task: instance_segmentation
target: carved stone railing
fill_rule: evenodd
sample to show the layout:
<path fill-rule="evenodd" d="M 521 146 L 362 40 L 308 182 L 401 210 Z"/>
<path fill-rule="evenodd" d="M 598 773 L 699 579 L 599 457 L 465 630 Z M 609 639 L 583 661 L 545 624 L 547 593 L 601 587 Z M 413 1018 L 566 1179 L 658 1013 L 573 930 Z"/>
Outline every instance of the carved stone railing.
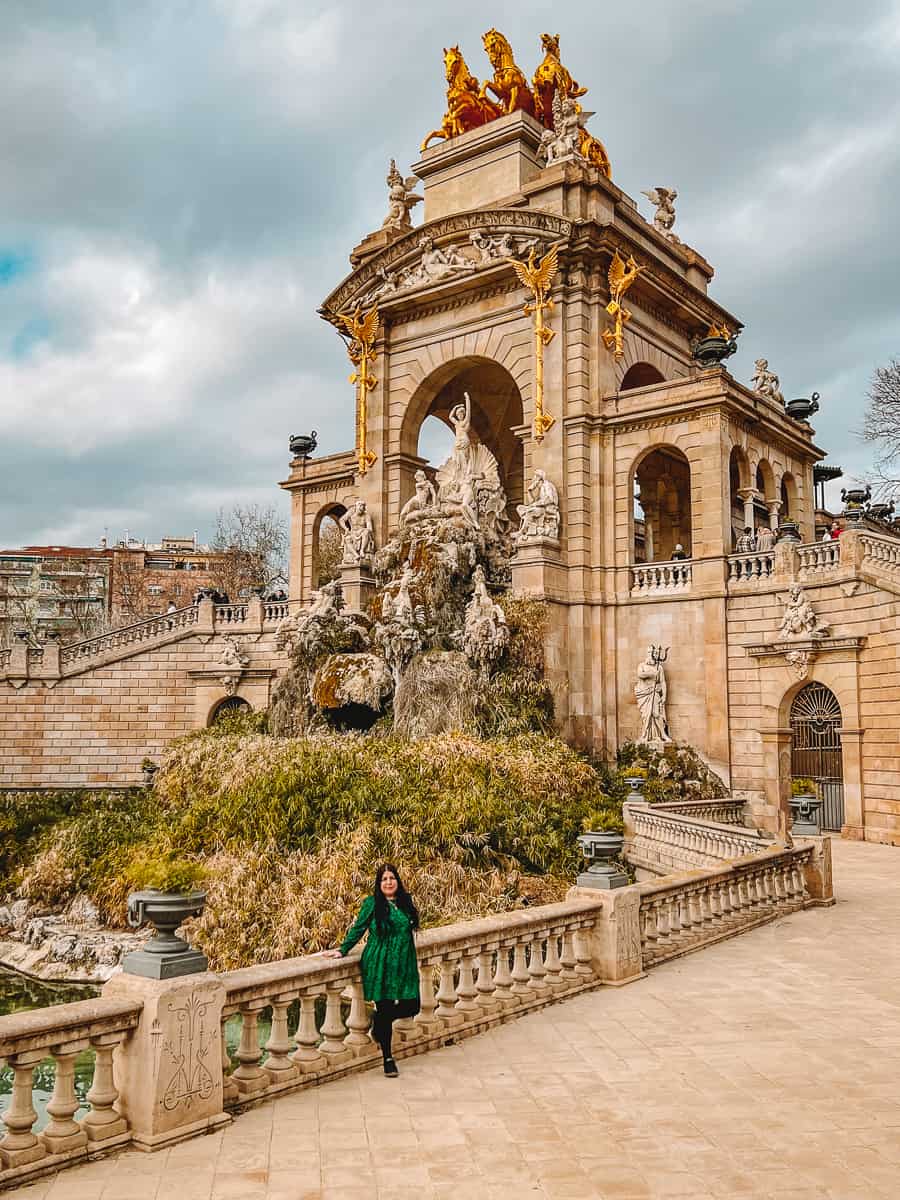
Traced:
<path fill-rule="evenodd" d="M 900 538 L 896 538 L 867 532 L 860 532 L 858 536 L 862 551 L 862 562 L 864 566 L 892 574 L 900 574 Z"/>
<path fill-rule="evenodd" d="M 799 574 L 801 578 L 824 571 L 834 569 L 840 566 L 841 560 L 841 546 L 840 539 L 824 542 L 818 542 L 798 547 L 797 552 Z"/>
<path fill-rule="evenodd" d="M 0 1142 L 0 1188 L 127 1144 L 131 1137 L 128 1123 L 116 1108 L 118 1097 L 113 1052 L 139 1024 L 142 1008 L 141 1002 L 103 999 L 81 1001 L 0 1017 L 0 1058 L 13 1072 L 13 1088 L 1 1120 L 7 1132 Z M 34 1132 L 37 1116 L 33 1102 L 35 1068 L 47 1059 L 52 1059 L 53 1091 L 46 1108 L 50 1119 L 41 1132 Z M 74 1082 L 76 1056 L 91 1047 L 95 1054 L 92 1085 L 87 1094 L 88 1112 L 81 1120 L 74 1120 L 79 1104 Z"/>
<path fill-rule="evenodd" d="M 809 889 L 806 877 L 816 853 L 814 845 L 788 849 L 777 846 L 762 850 L 759 854 L 698 873 L 641 884 L 640 917 L 642 959 L 645 967 L 652 966 L 744 931 L 816 902 Z"/>
<path fill-rule="evenodd" d="M 672 813 L 700 820 L 735 826 L 743 826 L 746 812 L 745 802 L 730 796 L 724 798 L 705 800 L 690 800 L 659 803 L 652 806 L 654 813 Z"/>
<path fill-rule="evenodd" d="M 290 613 L 290 603 L 287 601 L 272 601 L 263 603 L 263 615 L 265 623 L 278 623 L 288 617 Z"/>
<path fill-rule="evenodd" d="M 706 819 L 673 811 L 662 806 L 633 803 L 625 804 L 625 859 L 635 867 L 659 875 L 706 867 L 762 851 L 775 842 L 758 831 L 741 826 L 725 824 L 716 819 Z"/>
<path fill-rule="evenodd" d="M 230 604 L 216 604 L 214 611 L 214 621 L 217 626 L 225 626 L 245 623 L 248 618 L 248 604 L 234 603 Z"/>
<path fill-rule="evenodd" d="M 60 666 L 64 668 L 86 659 L 95 658 L 108 652 L 149 640 L 192 626 L 197 622 L 198 609 L 195 604 L 169 613 L 159 615 L 109 632 L 96 637 L 62 647 L 60 651 Z"/>
<path fill-rule="evenodd" d="M 448 1037 L 467 1036 L 599 983 L 594 961 L 593 934 L 603 902 L 570 901 L 424 931 L 416 937 L 422 1009 L 417 1017 L 395 1024 L 395 1043 L 398 1053 L 418 1053 L 443 1044 Z M 369 1033 L 369 1014 L 364 1001 L 357 952 L 340 961 L 313 956 L 222 974 L 226 992 L 223 1019 L 240 1014 L 241 1034 L 234 1070 L 224 1078 L 225 1107 L 241 1106 L 245 1101 L 313 1084 L 363 1065 L 379 1052 Z M 257 1023 L 259 1011 L 272 1007 L 271 1035 L 263 1048 L 259 1045 Z M 292 1038 L 288 1035 L 288 1008 L 297 1000 L 300 1008 L 299 1026 Z"/>
<path fill-rule="evenodd" d="M 675 594 L 690 590 L 692 579 L 692 565 L 689 559 L 632 565 L 630 569 L 632 575 L 631 596 L 636 597 Z"/>
<path fill-rule="evenodd" d="M 775 556 L 774 551 L 747 552 L 728 556 L 728 583 L 745 582 L 752 582 L 762 579 L 767 579 L 773 572 Z"/>

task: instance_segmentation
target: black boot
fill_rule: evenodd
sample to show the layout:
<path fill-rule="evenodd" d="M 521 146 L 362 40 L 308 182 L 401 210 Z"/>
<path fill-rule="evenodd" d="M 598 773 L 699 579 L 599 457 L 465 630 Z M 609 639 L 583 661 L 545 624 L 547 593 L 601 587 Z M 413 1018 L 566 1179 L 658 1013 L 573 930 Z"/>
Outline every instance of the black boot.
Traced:
<path fill-rule="evenodd" d="M 399 1073 L 397 1065 L 392 1056 L 384 1056 L 383 1067 L 385 1076 L 390 1077 L 397 1077 Z"/>

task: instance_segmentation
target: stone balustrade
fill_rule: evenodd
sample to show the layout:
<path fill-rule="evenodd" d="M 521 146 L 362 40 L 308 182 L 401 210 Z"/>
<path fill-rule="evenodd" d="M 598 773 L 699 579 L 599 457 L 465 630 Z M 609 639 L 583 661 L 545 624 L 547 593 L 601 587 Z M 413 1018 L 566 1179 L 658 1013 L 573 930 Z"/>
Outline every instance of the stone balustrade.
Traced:
<path fill-rule="evenodd" d="M 640 931 L 643 966 L 651 967 L 804 907 L 814 900 L 805 877 L 817 850 L 811 846 L 789 849 L 776 846 L 762 850 L 759 854 L 701 872 L 640 885 Z"/>
<path fill-rule="evenodd" d="M 168 635 L 177 630 L 182 630 L 197 624 L 198 606 L 192 605 L 166 614 L 158 615 L 89 639 L 63 646 L 60 650 L 60 664 L 63 669 L 87 659 L 93 659 L 115 650 Z"/>
<path fill-rule="evenodd" d="M 660 875 L 706 867 L 762 851 L 774 843 L 774 839 L 765 837 L 760 831 L 742 826 L 725 824 L 715 818 L 703 818 L 674 811 L 669 806 L 628 802 L 625 806 L 625 858 L 638 870 Z M 687 802 L 677 807 L 687 808 Z"/>
<path fill-rule="evenodd" d="M 818 542 L 798 547 L 797 554 L 799 574 L 802 579 L 817 573 L 838 568 L 841 563 L 841 546 L 840 539 L 824 542 Z"/>
<path fill-rule="evenodd" d="M 775 556 L 774 551 L 763 551 L 728 555 L 728 583 L 751 583 L 761 579 L 766 579 L 773 574 Z"/>
<path fill-rule="evenodd" d="M 234 603 L 216 604 L 214 608 L 214 622 L 219 627 L 242 624 L 248 620 L 248 604 Z"/>
<path fill-rule="evenodd" d="M 860 532 L 858 536 L 862 552 L 862 562 L 864 566 L 890 574 L 900 574 L 900 538 L 876 534 L 867 531 Z"/>
<path fill-rule="evenodd" d="M 398 1056 L 420 1053 L 442 1044 L 449 1037 L 468 1036 L 600 982 L 594 951 L 595 926 L 606 900 L 583 899 L 424 931 L 416 937 L 422 1007 L 418 1017 L 395 1024 L 395 1045 Z M 237 1013 L 242 1026 L 235 1068 L 223 1078 L 226 1109 L 343 1074 L 379 1054 L 368 1032 L 369 1018 L 358 970 L 358 951 L 339 961 L 315 956 L 222 974 L 226 992 L 222 1024 Z M 258 1014 L 269 1007 L 272 1013 L 271 1033 L 264 1047 L 260 1047 L 257 1030 Z M 293 1003 L 299 1004 L 299 1024 L 293 1036 L 288 1035 L 288 1010 Z"/>
<path fill-rule="evenodd" d="M 705 821 L 709 821 L 729 825 L 742 826 L 745 822 L 745 802 L 730 796 L 722 798 L 707 800 L 688 800 L 653 804 L 653 812 L 673 813 Z"/>
<path fill-rule="evenodd" d="M 263 604 L 263 615 L 265 624 L 278 624 L 290 615 L 290 601 L 270 601 Z"/>
<path fill-rule="evenodd" d="M 0 1018 L 0 1058 L 13 1072 L 12 1092 L 1 1119 L 6 1131 L 0 1142 L 0 1188 L 124 1145 L 130 1141 L 129 1125 L 116 1106 L 119 1099 L 113 1053 L 138 1026 L 143 1008 L 139 1002 L 95 998 Z M 36 1067 L 48 1059 L 52 1060 L 53 1092 L 46 1109 L 50 1119 L 41 1132 L 33 1131 L 38 1117 L 32 1100 Z M 74 1081 L 76 1056 L 91 1047 L 94 1052 L 93 1081 L 87 1096 L 88 1111 L 81 1120 L 74 1120 L 79 1107 Z"/>
<path fill-rule="evenodd" d="M 630 569 L 632 577 L 631 596 L 637 597 L 676 594 L 690 590 L 692 579 L 692 565 L 690 560 L 676 560 L 633 565 Z"/>

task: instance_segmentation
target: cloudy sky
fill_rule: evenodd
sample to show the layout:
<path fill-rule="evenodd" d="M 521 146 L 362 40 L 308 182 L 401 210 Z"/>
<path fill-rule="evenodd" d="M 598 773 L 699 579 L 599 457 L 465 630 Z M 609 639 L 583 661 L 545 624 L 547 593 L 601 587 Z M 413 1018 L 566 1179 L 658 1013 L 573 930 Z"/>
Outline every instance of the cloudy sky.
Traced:
<path fill-rule="evenodd" d="M 284 504 L 275 482 L 288 473 L 288 434 L 316 427 L 323 454 L 351 446 L 353 399 L 341 342 L 314 310 L 347 269 L 347 252 L 385 216 L 385 166 L 392 155 L 405 170 L 444 111 L 442 47 L 458 41 L 475 73 L 490 74 L 479 36 L 492 23 L 505 32 L 529 75 L 540 60 L 539 34 L 560 33 L 565 63 L 589 92 L 593 131 L 607 144 L 615 181 L 651 211 L 639 192 L 658 183 L 678 187 L 679 234 L 715 264 L 714 295 L 747 324 L 731 371 L 748 382 L 754 358 L 767 355 L 788 396 L 822 393 L 816 437 L 851 474 L 865 472 L 871 454 L 856 436 L 871 370 L 900 352 L 900 253 L 896 209 L 900 175 L 900 0 L 643 0 L 625 6 L 575 0 L 564 6 L 460 0 L 314 3 L 297 0 L 1 0 L 4 71 L 0 75 L 0 539 L 6 545 L 51 542 L 94 545 L 105 530 L 147 537 L 211 530 L 217 508 L 239 501 Z"/>

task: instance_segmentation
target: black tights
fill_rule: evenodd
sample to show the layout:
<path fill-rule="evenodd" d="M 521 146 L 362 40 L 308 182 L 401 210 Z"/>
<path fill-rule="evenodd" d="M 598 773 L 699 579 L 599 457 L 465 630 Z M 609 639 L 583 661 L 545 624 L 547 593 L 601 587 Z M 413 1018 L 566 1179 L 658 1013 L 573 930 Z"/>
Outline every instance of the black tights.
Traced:
<path fill-rule="evenodd" d="M 420 1011 L 420 1004 L 418 999 L 395 1000 L 387 999 L 375 1002 L 375 1012 L 372 1024 L 373 1037 L 379 1045 L 385 1059 L 391 1058 L 392 1025 L 395 1020 L 414 1016 Z"/>

